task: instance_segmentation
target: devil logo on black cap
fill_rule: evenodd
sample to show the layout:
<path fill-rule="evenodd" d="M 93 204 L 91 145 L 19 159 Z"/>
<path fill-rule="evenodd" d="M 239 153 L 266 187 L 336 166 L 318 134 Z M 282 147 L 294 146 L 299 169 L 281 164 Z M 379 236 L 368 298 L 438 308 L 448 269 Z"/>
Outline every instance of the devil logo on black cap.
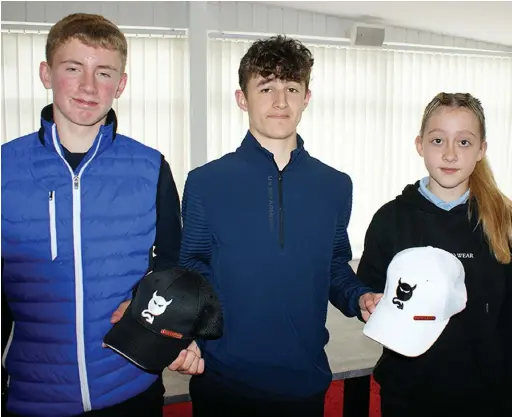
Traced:
<path fill-rule="evenodd" d="M 163 297 L 158 295 L 156 290 L 153 295 L 148 304 L 148 308 L 142 311 L 141 316 L 145 318 L 148 323 L 152 324 L 155 316 L 158 316 L 164 313 L 167 307 L 171 304 L 173 300 L 168 301 Z"/>
<path fill-rule="evenodd" d="M 417 285 L 413 287 L 406 283 L 402 283 L 401 277 L 398 282 L 398 285 L 396 289 L 396 297 L 392 301 L 397 307 L 399 309 L 403 310 L 404 306 L 404 302 L 405 302 L 411 299 L 413 295 L 413 291 L 416 289 Z"/>

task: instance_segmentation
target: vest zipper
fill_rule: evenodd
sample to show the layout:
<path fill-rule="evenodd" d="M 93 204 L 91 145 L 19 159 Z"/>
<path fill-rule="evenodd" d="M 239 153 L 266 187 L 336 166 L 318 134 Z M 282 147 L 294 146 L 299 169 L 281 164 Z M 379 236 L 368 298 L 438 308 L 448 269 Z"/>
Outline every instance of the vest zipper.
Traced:
<path fill-rule="evenodd" d="M 13 320 L 11 331 L 5 347 L 4 351 L 2 355 L 1 362 L 4 369 L 6 369 L 6 361 L 12 342 L 14 334 L 15 327 L 15 323 Z M 10 376 L 7 369 L 7 371 L 8 375 L 6 385 L 6 387 L 9 387 L 10 381 Z"/>
<path fill-rule="evenodd" d="M 77 356 L 79 376 L 83 408 L 85 413 L 92 410 L 87 372 L 87 367 L 85 353 L 84 314 L 83 279 L 82 249 L 81 240 L 81 177 L 85 169 L 97 154 L 102 138 L 101 134 L 93 154 L 89 160 L 84 164 L 78 174 L 75 174 L 63 155 L 57 139 L 56 124 L 52 125 L 52 137 L 54 146 L 59 155 L 67 166 L 71 174 L 72 180 L 73 222 L 73 234 L 75 285 L 75 301 Z"/>
<path fill-rule="evenodd" d="M 51 191 L 49 194 L 49 206 L 50 228 L 51 254 L 52 260 L 53 261 L 55 260 L 58 254 L 57 241 L 56 221 L 55 204 L 55 192 Z"/>

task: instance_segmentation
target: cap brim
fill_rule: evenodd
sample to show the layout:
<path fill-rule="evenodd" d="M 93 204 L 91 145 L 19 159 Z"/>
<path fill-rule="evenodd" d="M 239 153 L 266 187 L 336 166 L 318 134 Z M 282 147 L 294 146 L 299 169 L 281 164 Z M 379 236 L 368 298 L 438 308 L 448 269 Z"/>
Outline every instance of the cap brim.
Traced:
<path fill-rule="evenodd" d="M 421 355 L 428 351 L 442 333 L 450 319 L 422 320 L 415 321 L 412 316 L 399 310 L 393 305 L 386 303 L 381 300 L 365 325 L 363 331 L 366 336 L 391 350 L 408 357 L 416 357 Z"/>
<path fill-rule="evenodd" d="M 112 349 L 144 370 L 152 372 L 160 372 L 172 363 L 178 356 L 182 350 L 187 348 L 193 339 L 176 339 L 157 334 L 146 328 L 131 317 L 131 313 L 130 306 L 119 322 L 115 324 L 105 337 L 103 342 L 108 347 Z"/>

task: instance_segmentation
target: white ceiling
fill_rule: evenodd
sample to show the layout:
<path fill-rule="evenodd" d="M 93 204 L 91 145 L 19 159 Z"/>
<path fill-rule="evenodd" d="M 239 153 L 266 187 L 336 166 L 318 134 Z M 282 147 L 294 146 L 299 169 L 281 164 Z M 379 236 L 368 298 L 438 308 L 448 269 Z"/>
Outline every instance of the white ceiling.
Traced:
<path fill-rule="evenodd" d="M 508 46 L 512 46 L 512 1 L 270 1 L 264 3 L 347 18 L 362 23 L 376 24 L 409 28 Z"/>

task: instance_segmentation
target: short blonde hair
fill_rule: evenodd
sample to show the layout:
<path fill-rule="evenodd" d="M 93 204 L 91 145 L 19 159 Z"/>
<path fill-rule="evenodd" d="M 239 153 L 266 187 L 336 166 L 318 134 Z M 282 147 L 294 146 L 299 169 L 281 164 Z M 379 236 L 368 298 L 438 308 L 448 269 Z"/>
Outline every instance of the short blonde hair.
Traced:
<path fill-rule="evenodd" d="M 120 53 L 122 62 L 122 72 L 124 72 L 127 58 L 127 41 L 124 35 L 116 25 L 102 16 L 93 14 L 78 13 L 69 15 L 58 22 L 52 27 L 48 35 L 46 45 L 46 60 L 51 68 L 53 58 L 57 49 L 68 42 L 73 39 L 77 39 L 88 46 L 104 48 L 113 51 L 117 51 Z"/>

